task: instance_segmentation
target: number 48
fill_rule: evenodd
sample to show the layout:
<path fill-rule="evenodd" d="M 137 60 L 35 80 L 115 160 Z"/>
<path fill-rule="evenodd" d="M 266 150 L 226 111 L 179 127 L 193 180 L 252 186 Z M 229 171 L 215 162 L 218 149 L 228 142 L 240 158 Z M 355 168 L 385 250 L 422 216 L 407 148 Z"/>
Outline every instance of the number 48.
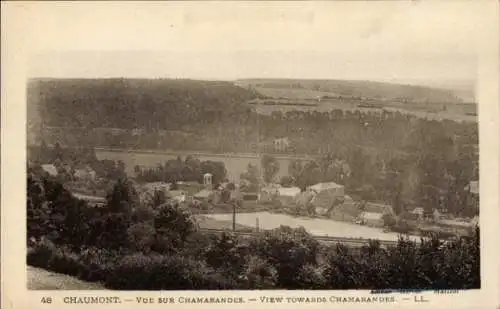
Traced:
<path fill-rule="evenodd" d="M 48 304 L 52 303 L 52 298 L 50 297 L 42 297 L 41 302 L 41 303 L 45 303 Z"/>

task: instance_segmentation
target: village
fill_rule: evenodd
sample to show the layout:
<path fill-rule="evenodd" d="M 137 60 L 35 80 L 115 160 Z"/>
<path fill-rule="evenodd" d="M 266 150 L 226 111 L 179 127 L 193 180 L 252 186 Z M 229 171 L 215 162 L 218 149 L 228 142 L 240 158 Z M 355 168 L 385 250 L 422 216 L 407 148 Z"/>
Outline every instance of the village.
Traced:
<path fill-rule="evenodd" d="M 377 202 L 363 200 L 358 196 L 352 197 L 346 194 L 344 186 L 334 182 L 322 182 L 307 186 L 304 191 L 291 183 L 281 184 L 275 181 L 267 183 L 260 177 L 254 187 L 242 178 L 239 184 L 226 180 L 213 183 L 214 174 L 204 173 L 201 181 L 183 181 L 169 182 L 161 181 L 145 182 L 132 179 L 141 201 L 147 201 L 159 194 L 195 214 L 202 228 L 248 231 L 260 231 L 259 218 L 251 223 L 239 221 L 239 214 L 258 213 L 265 218 L 269 214 L 282 214 L 293 218 L 322 219 L 330 220 L 333 225 L 338 222 L 378 229 L 384 233 L 399 233 L 418 236 L 424 236 L 434 232 L 444 238 L 468 235 L 473 228 L 479 224 L 477 216 L 470 218 L 455 217 L 444 210 L 434 209 L 433 213 L 426 213 L 423 207 L 415 207 L 396 214 L 393 206 Z M 61 172 L 72 175 L 64 185 L 76 198 L 86 201 L 91 207 L 103 207 L 106 203 L 106 194 L 111 184 L 105 178 L 101 177 L 89 166 L 82 165 L 76 168 L 63 164 L 57 167 L 52 164 L 42 164 L 41 168 L 44 174 L 53 177 L 61 177 Z M 467 193 L 469 206 L 475 208 L 479 208 L 479 186 L 477 181 L 472 181 L 464 189 Z M 211 219 L 205 215 L 216 215 L 218 214 L 233 214 L 225 219 Z M 273 222 L 273 226 L 279 226 L 284 222 Z M 281 141 L 278 147 L 283 147 Z"/>

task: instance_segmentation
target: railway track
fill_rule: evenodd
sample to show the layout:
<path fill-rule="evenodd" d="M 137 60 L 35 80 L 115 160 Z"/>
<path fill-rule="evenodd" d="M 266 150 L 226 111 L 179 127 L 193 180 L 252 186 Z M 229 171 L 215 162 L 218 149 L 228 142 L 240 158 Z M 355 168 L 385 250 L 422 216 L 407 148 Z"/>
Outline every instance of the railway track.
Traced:
<path fill-rule="evenodd" d="M 331 243 L 341 243 L 350 246 L 361 247 L 369 244 L 370 239 L 354 238 L 350 238 L 327 236 L 313 236 L 317 241 Z M 231 234 L 248 237 L 256 237 L 263 234 L 263 232 L 248 232 L 236 231 L 220 229 L 200 229 L 200 232 L 216 234 L 220 234 L 224 233 Z M 378 240 L 383 248 L 384 247 L 394 246 L 398 243 L 396 241 Z"/>

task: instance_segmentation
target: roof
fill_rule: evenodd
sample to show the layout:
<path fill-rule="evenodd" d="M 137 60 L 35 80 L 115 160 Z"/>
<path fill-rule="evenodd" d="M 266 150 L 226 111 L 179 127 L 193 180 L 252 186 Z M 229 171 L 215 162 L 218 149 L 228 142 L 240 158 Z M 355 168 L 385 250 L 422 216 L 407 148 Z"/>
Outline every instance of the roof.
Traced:
<path fill-rule="evenodd" d="M 196 198 L 208 198 L 214 193 L 210 190 L 204 189 L 200 191 L 193 196 Z"/>
<path fill-rule="evenodd" d="M 468 227 L 472 225 L 472 220 L 465 221 L 461 221 L 454 219 L 443 219 L 438 221 L 438 223 L 445 225 L 459 227 Z"/>
<path fill-rule="evenodd" d="M 80 169 L 75 169 L 75 174 L 91 174 L 95 173 L 95 171 L 89 168 L 78 168 Z"/>
<path fill-rule="evenodd" d="M 479 182 L 477 181 L 470 181 L 469 185 L 467 185 L 465 189 L 471 193 L 475 194 L 479 194 Z"/>
<path fill-rule="evenodd" d="M 295 197 L 295 201 L 300 204 L 304 204 L 303 205 L 310 203 L 313 198 L 313 196 L 311 193 L 307 192 L 302 192 L 296 195 L 298 196 Z"/>
<path fill-rule="evenodd" d="M 160 182 L 152 182 L 144 184 L 143 187 L 148 188 L 152 188 L 150 189 L 156 188 L 160 188 L 158 187 L 169 189 L 171 185 L 169 183 L 165 182 L 158 181 Z"/>
<path fill-rule="evenodd" d="M 343 188 L 345 186 L 332 182 L 325 183 L 327 182 L 323 183 L 318 183 L 314 185 L 308 187 L 309 190 L 312 190 L 318 192 L 326 190 L 333 189 Z"/>
<path fill-rule="evenodd" d="M 471 224 L 474 225 L 478 225 L 479 223 L 479 217 L 477 216 L 473 216 L 475 217 L 471 220 Z"/>
<path fill-rule="evenodd" d="M 53 176 L 57 176 L 58 174 L 57 168 L 52 164 L 44 164 L 40 167 L 50 175 Z"/>
<path fill-rule="evenodd" d="M 365 209 L 364 207 L 365 212 L 375 213 L 379 213 L 382 214 L 386 212 L 392 212 L 392 207 L 388 205 L 374 203 L 368 202 L 367 204 L 366 202 Z"/>
<path fill-rule="evenodd" d="M 414 208 L 411 212 L 411 213 L 416 214 L 423 215 L 424 213 L 424 209 L 421 207 L 418 207 Z"/>
<path fill-rule="evenodd" d="M 382 213 L 364 212 L 361 214 L 361 218 L 371 220 L 381 220 L 383 216 L 383 214 Z"/>
<path fill-rule="evenodd" d="M 297 187 L 291 187 L 289 188 L 278 188 L 277 190 L 279 194 L 279 196 L 288 196 L 293 197 L 297 195 L 301 192 L 301 189 Z"/>
<path fill-rule="evenodd" d="M 73 193 L 73 196 L 76 198 L 87 201 L 91 202 L 104 203 L 106 202 L 106 199 L 103 197 L 94 196 L 77 193 Z"/>
<path fill-rule="evenodd" d="M 171 197 L 175 197 L 183 195 L 186 195 L 186 192 L 182 190 L 172 190 L 168 192 Z"/>
<path fill-rule="evenodd" d="M 359 215 L 361 211 L 358 208 L 356 204 L 350 201 L 348 201 L 335 207 L 332 211 L 335 213 L 340 213 L 353 216 L 355 217 Z"/>

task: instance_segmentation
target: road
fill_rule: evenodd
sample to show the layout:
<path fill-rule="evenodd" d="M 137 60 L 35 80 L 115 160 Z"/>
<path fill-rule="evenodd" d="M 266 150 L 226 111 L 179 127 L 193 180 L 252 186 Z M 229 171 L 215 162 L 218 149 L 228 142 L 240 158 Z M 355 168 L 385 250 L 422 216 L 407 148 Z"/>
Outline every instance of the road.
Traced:
<path fill-rule="evenodd" d="M 43 269 L 27 266 L 27 286 L 29 290 L 103 290 L 105 289 L 101 284 L 97 283 L 85 282 L 70 276 L 62 274 L 54 273 Z"/>

